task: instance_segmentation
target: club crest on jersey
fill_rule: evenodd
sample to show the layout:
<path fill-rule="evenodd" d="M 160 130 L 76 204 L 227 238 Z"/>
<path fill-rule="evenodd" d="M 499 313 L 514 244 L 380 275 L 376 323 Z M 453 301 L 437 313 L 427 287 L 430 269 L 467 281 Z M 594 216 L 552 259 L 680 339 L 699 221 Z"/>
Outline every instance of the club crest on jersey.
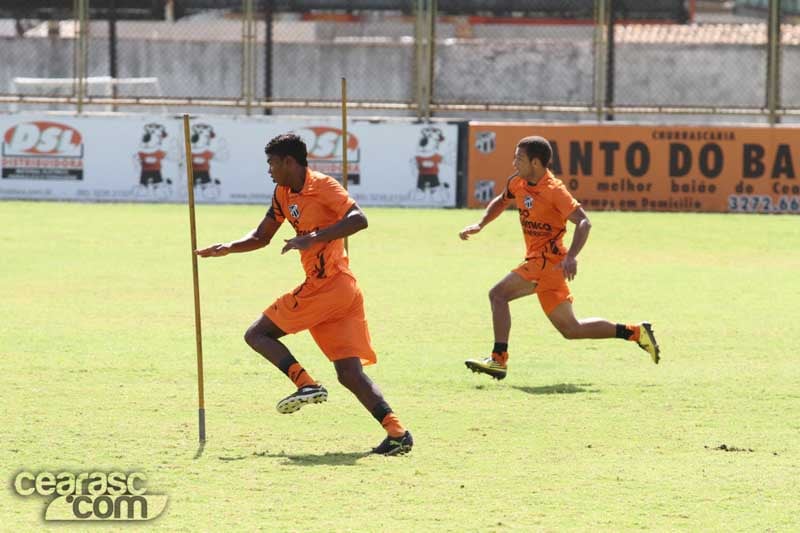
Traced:
<path fill-rule="evenodd" d="M 524 199 L 524 205 L 526 209 L 531 209 L 533 205 L 533 198 L 530 196 L 526 196 Z"/>
<path fill-rule="evenodd" d="M 298 219 L 300 215 L 300 212 L 297 204 L 291 204 L 289 207 L 289 211 L 291 215 L 294 219 Z"/>

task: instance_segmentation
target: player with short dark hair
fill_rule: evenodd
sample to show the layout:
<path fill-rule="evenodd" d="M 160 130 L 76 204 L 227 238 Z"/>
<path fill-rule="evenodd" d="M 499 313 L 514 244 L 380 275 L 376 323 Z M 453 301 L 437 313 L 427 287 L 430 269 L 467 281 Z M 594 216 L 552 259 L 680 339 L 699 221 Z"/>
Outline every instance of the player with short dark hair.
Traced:
<path fill-rule="evenodd" d="M 288 333 L 295 333 L 307 329 L 323 352 L 334 364 L 340 383 L 351 391 L 387 432 L 385 440 L 371 451 L 378 454 L 397 455 L 411 451 L 413 439 L 384 399 L 380 390 L 363 371 L 363 365 L 375 364 L 376 356 L 371 346 L 362 295 L 351 270 L 342 239 L 367 227 L 367 218 L 357 204 L 334 178 L 308 168 L 306 144 L 296 134 L 284 134 L 271 139 L 265 149 L 270 173 L 276 185 L 271 206 L 258 227 L 237 241 L 217 244 L 195 252 L 204 258 L 256 250 L 268 245 L 282 223 L 287 220 L 296 231 L 296 237 L 286 240 L 281 253 L 297 249 L 307 277 L 298 287 L 275 300 L 249 328 L 245 334 L 247 344 L 287 375 L 297 387 L 297 391 L 277 403 L 279 413 L 293 413 L 305 405 L 327 401 L 328 391 L 315 381 L 279 339 Z"/>
<path fill-rule="evenodd" d="M 480 232 L 486 225 L 498 217 L 512 202 L 516 205 L 526 245 L 525 261 L 498 282 L 489 292 L 495 341 L 490 358 L 465 360 L 467 368 L 502 380 L 507 375 L 508 343 L 511 325 L 509 302 L 536 293 L 546 315 L 559 332 L 567 339 L 600 338 L 619 338 L 635 342 L 649 354 L 654 363 L 659 363 L 660 353 L 651 325 L 647 322 L 631 325 L 613 323 L 601 318 L 577 319 L 572 308 L 573 298 L 566 283 L 577 275 L 577 256 L 587 241 L 591 225 L 586 213 L 562 183 L 548 168 L 553 152 L 548 140 L 538 136 L 530 136 L 520 140 L 516 147 L 513 164 L 516 173 L 509 178 L 503 193 L 491 200 L 481 220 L 464 228 L 459 234 L 462 241 Z M 569 250 L 562 243 L 567 220 L 576 225 Z"/>
<path fill-rule="evenodd" d="M 298 136 L 292 133 L 279 135 L 270 140 L 265 148 L 265 153 L 268 157 L 272 155 L 283 157 L 291 156 L 297 162 L 299 166 L 308 167 L 307 156 L 307 148 L 305 142 Z"/>

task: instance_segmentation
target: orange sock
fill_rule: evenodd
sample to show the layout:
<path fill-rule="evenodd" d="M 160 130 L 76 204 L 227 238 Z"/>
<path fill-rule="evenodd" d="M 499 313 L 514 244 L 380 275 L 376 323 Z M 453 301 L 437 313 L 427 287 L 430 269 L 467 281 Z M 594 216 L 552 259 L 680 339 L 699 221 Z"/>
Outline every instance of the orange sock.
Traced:
<path fill-rule="evenodd" d="M 392 412 L 390 412 L 382 419 L 381 424 L 382 426 L 387 432 L 390 437 L 395 438 L 401 437 L 405 434 L 406 430 L 404 426 L 400 422 L 396 415 Z"/>
<path fill-rule="evenodd" d="M 316 385 L 317 383 L 305 370 L 299 363 L 293 363 L 289 368 L 287 374 L 288 376 L 297 387 L 298 389 L 310 385 Z"/>
<path fill-rule="evenodd" d="M 498 352 L 493 352 L 491 356 L 494 361 L 500 364 L 505 365 L 507 364 L 508 358 L 509 356 L 507 352 L 497 353 Z"/>
<path fill-rule="evenodd" d="M 626 325 L 627 328 L 633 331 L 633 333 L 628 340 L 633 341 L 637 341 L 640 339 L 640 335 L 641 327 L 638 325 Z"/>

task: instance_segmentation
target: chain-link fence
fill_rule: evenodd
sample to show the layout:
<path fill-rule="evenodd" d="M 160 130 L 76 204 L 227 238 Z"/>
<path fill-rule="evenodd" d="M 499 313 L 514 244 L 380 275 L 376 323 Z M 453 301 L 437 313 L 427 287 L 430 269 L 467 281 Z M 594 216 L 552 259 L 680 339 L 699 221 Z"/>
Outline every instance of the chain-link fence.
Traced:
<path fill-rule="evenodd" d="M 398 13 L 371 12 L 358 15 L 327 16 L 323 13 L 301 15 L 279 14 L 273 23 L 273 78 L 272 97 L 284 100 L 302 99 L 309 100 L 335 100 L 338 95 L 340 77 L 347 77 L 350 98 L 364 101 L 411 102 L 414 97 L 414 18 Z"/>
<path fill-rule="evenodd" d="M 77 75 L 75 67 L 79 50 L 74 34 L 76 24 L 73 16 L 78 16 L 67 4 L 49 9 L 29 9 L 26 2 L 3 2 L 3 17 L 0 22 L 0 91 L 8 95 L 16 95 L 33 100 L 39 97 L 53 95 L 73 98 L 77 92 Z M 24 109 L 31 106 L 11 105 L 11 110 Z"/>
<path fill-rule="evenodd" d="M 645 106 L 694 106 L 761 107 L 766 106 L 766 91 L 768 58 L 766 12 L 756 16 L 735 18 L 703 24 L 677 25 L 630 24 L 623 21 L 613 24 L 613 87 L 608 99 L 618 105 Z"/>
<path fill-rule="evenodd" d="M 0 0 L 0 103 L 11 110 L 32 108 L 98 110 L 198 109 L 238 113 L 338 112 L 341 76 L 347 78 L 352 112 L 426 116 L 452 114 L 490 117 L 505 113 L 618 118 L 624 113 L 731 113 L 775 119 L 800 114 L 800 28 L 800 0 L 719 0 L 509 0 L 101 0 Z"/>
<path fill-rule="evenodd" d="M 781 42 L 780 53 L 780 72 L 781 74 L 777 105 L 789 108 L 800 108 L 800 0 L 782 0 L 781 7 L 781 19 L 782 23 L 779 28 Z"/>
<path fill-rule="evenodd" d="M 551 19 L 530 19 L 518 22 L 496 22 L 487 18 L 471 22 L 466 16 L 447 20 L 437 26 L 437 44 L 434 69 L 435 75 L 433 94 L 436 103 L 459 104 L 481 104 L 487 102 L 487 95 L 491 95 L 491 104 L 540 104 L 591 105 L 593 100 L 594 74 L 594 28 L 591 17 L 580 24 L 569 24 L 569 20 Z"/>

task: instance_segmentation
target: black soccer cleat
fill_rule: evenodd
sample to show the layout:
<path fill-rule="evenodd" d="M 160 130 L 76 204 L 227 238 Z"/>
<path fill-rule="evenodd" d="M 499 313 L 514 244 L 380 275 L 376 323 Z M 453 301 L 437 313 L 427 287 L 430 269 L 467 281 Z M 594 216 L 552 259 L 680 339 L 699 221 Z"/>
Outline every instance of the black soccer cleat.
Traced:
<path fill-rule="evenodd" d="M 402 455 L 410 452 L 413 446 L 413 439 L 410 432 L 406 431 L 402 437 L 395 438 L 388 436 L 376 447 L 372 449 L 372 453 L 389 456 Z"/>
<path fill-rule="evenodd" d="M 305 405 L 325 402 L 327 400 L 328 392 L 322 385 L 317 384 L 303 387 L 299 389 L 294 393 L 279 401 L 276 407 L 279 413 L 286 414 L 292 413 L 298 410 Z"/>

